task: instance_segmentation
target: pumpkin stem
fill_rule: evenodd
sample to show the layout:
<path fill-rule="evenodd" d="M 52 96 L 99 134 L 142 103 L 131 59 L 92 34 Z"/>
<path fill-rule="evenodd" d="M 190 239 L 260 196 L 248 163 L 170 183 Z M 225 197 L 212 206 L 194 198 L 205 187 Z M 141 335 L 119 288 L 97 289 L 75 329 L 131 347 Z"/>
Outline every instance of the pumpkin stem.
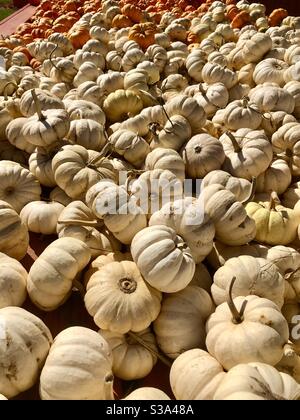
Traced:
<path fill-rule="evenodd" d="M 154 350 L 139 336 L 133 332 L 131 331 L 130 330 L 127 334 L 133 339 L 144 347 L 160 360 L 167 366 L 170 368 L 172 365 L 171 361 L 166 357 L 160 353 Z"/>
<path fill-rule="evenodd" d="M 255 195 L 256 190 L 256 186 L 257 182 L 256 181 L 256 177 L 252 177 L 251 186 L 251 188 L 248 197 L 245 198 L 242 203 L 245 204 L 253 200 L 253 199 Z"/>
<path fill-rule="evenodd" d="M 46 118 L 42 112 L 40 103 L 36 94 L 35 89 L 31 89 L 31 94 L 33 98 L 37 114 L 40 121 L 45 120 Z"/>
<path fill-rule="evenodd" d="M 163 111 L 168 120 L 173 128 L 174 128 L 174 125 L 167 112 L 164 106 L 165 104 L 164 100 L 161 95 L 157 100 Z"/>
<path fill-rule="evenodd" d="M 18 89 L 18 85 L 16 83 L 9 81 L 11 82 L 6 83 L 4 87 L 3 86 L 3 90 L 4 100 L 6 101 L 8 100 L 7 89 L 7 88 L 9 85 L 13 85 L 16 89 Z"/>
<path fill-rule="evenodd" d="M 103 222 L 100 220 L 85 220 L 71 219 L 68 219 L 64 220 L 59 220 L 58 219 L 57 224 L 70 225 L 86 227 L 96 227 L 94 228 L 100 227 L 98 228 L 103 227 Z"/>
<path fill-rule="evenodd" d="M 242 104 L 243 108 L 247 108 L 249 104 L 249 98 L 245 96 L 245 97 L 242 98 Z"/>
<path fill-rule="evenodd" d="M 51 52 L 49 56 L 49 60 L 52 66 L 58 70 L 59 71 L 61 71 L 57 66 L 52 59 L 52 56 L 54 52 L 55 52 L 58 47 L 58 44 L 56 44 L 54 48 Z"/>
<path fill-rule="evenodd" d="M 275 210 L 276 205 L 280 204 L 280 200 L 276 192 L 274 191 L 273 191 L 270 196 L 270 200 L 268 206 L 268 210 Z"/>
<path fill-rule="evenodd" d="M 247 302 L 247 300 L 244 301 L 240 310 L 239 312 L 235 305 L 233 300 L 232 293 L 233 286 L 236 280 L 236 277 L 233 277 L 229 285 L 227 303 L 231 312 L 232 316 L 232 322 L 235 324 L 239 324 L 243 322 L 243 316 Z"/>
<path fill-rule="evenodd" d="M 234 150 L 236 153 L 240 153 L 242 149 L 241 148 L 233 134 L 234 133 L 232 133 L 228 131 L 226 131 L 226 135 L 228 136 L 232 143 Z"/>
<path fill-rule="evenodd" d="M 205 89 L 203 88 L 202 83 L 199 83 L 199 90 L 202 95 L 206 97 L 207 96 L 206 93 Z"/>

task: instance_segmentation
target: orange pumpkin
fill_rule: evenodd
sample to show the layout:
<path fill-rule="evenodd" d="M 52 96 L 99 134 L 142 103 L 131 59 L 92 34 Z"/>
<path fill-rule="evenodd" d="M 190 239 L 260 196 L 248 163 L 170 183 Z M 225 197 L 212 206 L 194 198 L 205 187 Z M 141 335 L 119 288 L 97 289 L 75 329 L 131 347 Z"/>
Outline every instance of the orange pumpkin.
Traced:
<path fill-rule="evenodd" d="M 68 33 L 67 37 L 71 42 L 74 48 L 75 49 L 79 49 L 90 39 L 89 30 L 83 26 L 79 26 L 79 27 L 75 29 L 71 29 Z"/>
<path fill-rule="evenodd" d="M 246 11 L 241 11 L 235 16 L 231 23 L 231 27 L 234 28 L 241 28 L 247 24 L 249 24 L 251 20 L 249 13 Z"/>
<path fill-rule="evenodd" d="M 27 57 L 30 62 L 33 58 L 29 52 L 29 50 L 24 46 L 18 46 L 13 49 L 13 52 L 20 52 L 24 53 Z"/>
<path fill-rule="evenodd" d="M 40 67 L 42 63 L 36 59 L 34 58 L 33 57 L 30 61 L 30 65 L 33 69 L 38 70 Z"/>
<path fill-rule="evenodd" d="M 238 8 L 233 4 L 234 5 L 230 5 L 226 7 L 226 13 L 228 18 L 232 21 L 239 13 L 240 12 Z"/>
<path fill-rule="evenodd" d="M 118 14 L 113 18 L 111 26 L 117 28 L 121 29 L 122 28 L 129 27 L 133 25 L 133 23 L 130 18 L 126 16 L 121 14 Z"/>
<path fill-rule="evenodd" d="M 141 48 L 145 50 L 146 49 L 151 45 L 155 43 L 155 40 L 156 26 L 154 23 L 150 22 L 146 22 L 146 23 L 135 24 L 129 31 L 128 38 L 138 43 Z"/>
<path fill-rule="evenodd" d="M 138 7 L 132 4 L 126 4 L 121 10 L 122 14 L 128 17 L 132 22 L 137 23 L 143 22 L 145 19 L 145 15 L 143 11 Z"/>
<path fill-rule="evenodd" d="M 287 10 L 282 8 L 280 8 L 273 10 L 273 11 L 269 16 L 269 17 L 268 21 L 270 26 L 278 26 L 282 21 L 282 20 L 288 16 L 288 12 Z"/>

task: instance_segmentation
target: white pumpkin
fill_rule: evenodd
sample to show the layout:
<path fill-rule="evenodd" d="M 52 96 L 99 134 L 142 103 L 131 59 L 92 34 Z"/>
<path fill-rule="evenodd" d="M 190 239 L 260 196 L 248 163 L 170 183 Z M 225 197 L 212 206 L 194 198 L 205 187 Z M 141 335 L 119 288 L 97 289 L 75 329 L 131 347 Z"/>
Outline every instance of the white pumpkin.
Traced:
<path fill-rule="evenodd" d="M 16 260 L 3 253 L 0 253 L 0 309 L 5 307 L 12 306 L 22 306 L 26 298 L 27 294 L 26 287 L 28 274 L 24 267 Z"/>

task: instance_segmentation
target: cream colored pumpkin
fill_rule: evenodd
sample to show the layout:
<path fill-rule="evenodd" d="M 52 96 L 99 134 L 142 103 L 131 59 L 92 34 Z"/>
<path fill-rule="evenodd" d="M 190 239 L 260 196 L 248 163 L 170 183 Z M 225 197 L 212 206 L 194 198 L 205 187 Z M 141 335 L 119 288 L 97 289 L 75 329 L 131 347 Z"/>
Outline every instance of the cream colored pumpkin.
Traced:
<path fill-rule="evenodd" d="M 40 396 L 42 400 L 114 400 L 113 391 L 112 356 L 110 347 L 106 341 L 96 332 L 87 328 L 81 327 L 70 327 L 58 334 L 55 339 L 42 371 L 40 379 Z"/>
<path fill-rule="evenodd" d="M 64 105 L 62 101 L 58 98 L 52 95 L 48 92 L 44 90 L 39 89 L 35 89 L 35 92 L 41 111 L 46 111 L 52 109 L 64 109 Z M 26 91 L 22 96 L 20 100 L 20 110 L 24 117 L 29 117 L 33 116 L 36 112 L 36 106 L 31 91 Z"/>
<path fill-rule="evenodd" d="M 259 175 L 256 180 L 256 192 L 259 193 L 265 192 L 265 193 L 274 191 L 280 195 L 284 193 L 290 185 L 292 178 L 291 171 L 288 164 L 285 160 L 281 159 L 275 159 L 271 164 L 267 170 Z"/>
<path fill-rule="evenodd" d="M 36 178 L 26 169 L 19 164 L 11 161 L 0 161 L 0 199 L 9 203 L 18 213 L 29 201 L 39 200 L 41 192 L 41 188 Z"/>
<path fill-rule="evenodd" d="M 124 130 L 120 129 L 122 130 L 118 130 L 110 136 L 109 141 L 112 145 L 115 151 L 131 164 L 138 168 L 141 166 L 150 150 L 149 144 L 141 137 L 135 133 L 128 130 Z"/>
<path fill-rule="evenodd" d="M 59 83 L 61 82 L 68 83 L 72 83 L 73 80 L 77 73 L 77 69 L 74 65 L 73 60 L 71 60 L 66 57 L 66 58 L 59 59 L 55 64 L 53 60 L 52 59 L 50 74 L 50 78 L 55 81 Z"/>
<path fill-rule="evenodd" d="M 0 251 L 15 259 L 20 260 L 26 255 L 29 242 L 29 236 L 27 228 L 17 213 L 12 207 L 11 205 L 4 201 L 0 201 Z"/>
<path fill-rule="evenodd" d="M 29 157 L 27 153 L 20 150 L 16 148 L 7 141 L 0 141 L 0 161 L 3 160 L 8 160 L 13 161 L 22 165 L 27 166 Z"/>
<path fill-rule="evenodd" d="M 143 211 L 137 204 L 135 198 L 130 197 L 125 187 L 121 187 L 115 184 L 111 181 L 103 181 L 96 184 L 87 191 L 86 198 L 87 205 L 99 219 L 103 219 L 105 225 L 114 236 L 124 244 L 130 244 L 135 234 L 148 225 L 146 215 Z"/>
<path fill-rule="evenodd" d="M 168 295 L 163 299 L 161 311 L 153 325 L 157 340 L 158 345 L 165 354 L 172 359 L 176 358 L 185 351 L 194 348 L 205 348 L 205 321 L 214 310 L 214 306 L 208 293 L 204 290 L 196 286 L 189 286 L 184 289 L 174 294 Z"/>
<path fill-rule="evenodd" d="M 278 372 L 278 370 L 268 364 L 254 362 L 256 363 L 240 364 L 232 368 L 225 376 L 215 393 L 214 400 L 299 400 L 300 388 L 298 383 L 289 375 L 284 373 Z"/>
<path fill-rule="evenodd" d="M 133 199 L 136 200 L 137 205 L 142 208 L 143 212 L 149 216 L 157 211 L 165 204 L 182 197 L 183 191 L 182 183 L 170 170 L 156 169 L 152 170 L 143 172 L 137 179 L 133 181 L 129 188 L 131 194 Z"/>
<path fill-rule="evenodd" d="M 195 271 L 194 276 L 192 280 L 189 284 L 191 286 L 196 286 L 201 288 L 205 290 L 209 293 L 211 288 L 212 282 L 212 278 L 208 270 L 204 264 L 202 263 L 197 263 Z"/>
<path fill-rule="evenodd" d="M 66 145 L 61 148 L 54 157 L 52 161 L 52 167 L 56 183 L 71 197 L 75 199 L 80 199 L 84 198 L 86 191 L 93 185 L 102 179 L 116 179 L 116 174 L 113 166 L 108 159 L 103 157 L 100 153 L 92 150 L 86 150 L 83 146 L 77 145 Z"/>
<path fill-rule="evenodd" d="M 186 172 L 189 177 L 197 179 L 198 178 L 202 178 L 213 170 L 220 169 L 225 159 L 225 156 L 222 145 L 218 139 L 203 133 L 192 137 L 184 147 L 181 153 L 186 166 Z"/>
<path fill-rule="evenodd" d="M 268 58 L 261 61 L 257 64 L 253 73 L 253 78 L 254 82 L 258 85 L 267 82 L 271 83 L 275 83 L 278 85 L 283 87 L 285 84 L 284 76 L 285 70 L 289 67 L 287 63 L 281 60 L 273 58 Z"/>
<path fill-rule="evenodd" d="M 175 150 L 166 148 L 157 148 L 147 154 L 145 161 L 145 169 L 148 170 L 160 169 L 165 170 L 167 169 L 173 173 L 179 180 L 183 181 L 185 177 L 185 165 L 183 160 L 179 154 Z"/>
<path fill-rule="evenodd" d="M 288 123 L 293 122 L 297 122 L 296 118 L 294 116 L 283 111 L 276 111 L 272 112 L 268 112 L 264 114 L 264 118 L 262 120 L 261 126 L 260 128 L 264 129 L 264 130 L 268 137 L 270 137 L 282 126 Z"/>
<path fill-rule="evenodd" d="M 99 106 L 89 101 L 83 100 L 69 100 L 65 99 L 64 102 L 67 111 L 69 115 L 69 119 L 72 120 L 78 119 L 78 115 L 82 119 L 90 119 L 94 120 L 100 124 L 105 126 L 106 118 L 105 114 Z"/>
<path fill-rule="evenodd" d="M 86 101 L 91 102 L 99 106 L 102 106 L 104 99 L 100 88 L 98 84 L 94 81 L 86 81 L 82 83 L 77 87 L 77 98 L 81 100 L 85 100 Z"/>
<path fill-rule="evenodd" d="M 258 107 L 261 112 L 280 111 L 284 111 L 287 113 L 291 114 L 295 107 L 295 100 L 291 93 L 284 89 L 273 83 L 264 83 L 253 88 L 249 93 L 250 101 L 255 103 Z"/>
<path fill-rule="evenodd" d="M 233 282 L 231 282 L 229 293 L 229 301 L 221 304 L 209 318 L 206 325 L 207 332 L 206 343 L 207 348 L 210 354 L 217 359 L 226 370 L 228 370 L 241 363 L 261 362 L 273 365 L 277 364 L 281 359 L 283 355 L 283 346 L 287 343 L 289 335 L 288 324 L 275 303 L 267 299 L 261 298 L 254 295 L 232 299 L 231 294 L 231 289 Z"/>
<path fill-rule="evenodd" d="M 194 260 L 197 263 L 201 262 L 209 253 L 212 249 L 215 232 L 215 229 L 213 224 L 209 217 L 203 211 L 203 209 L 197 200 L 190 197 L 186 197 L 183 199 L 176 200 L 172 203 L 170 202 L 165 204 L 160 210 L 153 213 L 149 221 L 149 226 L 159 225 L 163 225 L 173 229 L 186 243 L 190 249 Z"/>
<path fill-rule="evenodd" d="M 146 284 L 140 273 L 136 264 L 130 261 L 122 261 L 109 263 L 100 268 L 91 276 L 87 286 L 87 292 L 85 296 L 85 306 L 90 315 L 93 316 L 95 324 L 102 329 L 109 330 L 117 333 L 124 334 L 130 331 L 134 331 L 138 332 L 148 327 L 152 321 L 156 319 L 160 311 L 161 303 L 161 293 Z"/>
<path fill-rule="evenodd" d="M 220 184 L 212 184 L 203 189 L 199 198 L 203 204 L 205 212 L 209 215 L 215 226 L 217 239 L 227 245 L 233 246 L 238 245 L 242 245 L 247 243 L 254 239 L 256 232 L 255 222 L 247 215 L 246 211 L 241 203 L 237 201 L 235 195 L 230 191 L 226 189 Z"/>
<path fill-rule="evenodd" d="M 37 147 L 34 152 L 30 155 L 29 160 L 29 167 L 30 171 L 37 179 L 41 184 L 47 187 L 55 187 L 56 183 L 53 172 L 52 167 L 52 160 L 54 155 L 56 151 L 48 151 L 41 147 Z"/>
<path fill-rule="evenodd" d="M 292 376 L 299 385 L 300 377 L 300 358 L 296 351 L 296 347 L 291 343 L 289 343 L 284 346 L 284 353 L 283 357 L 279 363 L 275 366 L 277 370 L 288 375 Z"/>
<path fill-rule="evenodd" d="M 202 78 L 205 83 L 211 84 L 221 82 L 225 85 L 227 89 L 232 88 L 238 82 L 237 75 L 235 72 L 226 67 L 222 67 L 220 64 L 208 62 L 204 66 L 202 70 Z"/>
<path fill-rule="evenodd" d="M 28 274 L 24 267 L 16 260 L 3 253 L 0 253 L 0 309 L 5 307 L 12 306 L 22 306 L 26 298 L 27 294 L 26 288 L 27 278 Z"/>
<path fill-rule="evenodd" d="M 196 134 L 200 132 L 206 121 L 206 117 L 205 112 L 202 106 L 198 104 L 198 102 L 193 98 L 191 98 L 186 95 L 178 95 L 166 104 L 165 109 L 170 118 L 175 115 L 180 115 L 185 118 L 186 118 L 190 125 L 191 126 L 192 134 Z"/>
<path fill-rule="evenodd" d="M 171 148 L 176 151 L 179 151 L 186 141 L 190 140 L 192 133 L 192 128 L 187 118 L 177 114 L 172 116 L 167 120 L 162 128 L 158 133 L 155 131 L 151 133 L 153 138 L 151 145 L 152 148 Z"/>
<path fill-rule="evenodd" d="M 207 116 L 210 117 L 214 115 L 218 108 L 223 108 L 227 105 L 229 98 L 229 94 L 227 89 L 223 83 L 214 83 L 216 84 L 207 85 L 205 89 L 200 83 L 199 88 L 200 92 L 196 93 L 194 97 L 197 101 L 204 109 Z"/>
<path fill-rule="evenodd" d="M 242 83 L 248 84 L 249 87 L 253 88 L 255 85 L 253 78 L 253 73 L 255 69 L 256 65 L 255 63 L 248 63 L 250 64 L 246 64 L 239 69 L 238 74 L 238 82 L 244 84 Z"/>
<path fill-rule="evenodd" d="M 77 88 L 83 83 L 87 81 L 96 81 L 99 76 L 101 72 L 94 63 L 90 62 L 85 62 L 79 67 L 78 72 L 74 78 L 73 83 L 73 85 Z"/>
<path fill-rule="evenodd" d="M 28 118 L 20 117 L 12 120 L 8 123 L 5 130 L 5 134 L 8 140 L 11 144 L 17 148 L 30 154 L 34 151 L 35 147 L 34 145 L 28 142 L 22 133 L 23 126 L 27 119 Z M 2 122 L 2 117 L 0 121 Z"/>
<path fill-rule="evenodd" d="M 282 154 L 288 162 L 292 172 L 292 176 L 298 176 L 300 173 L 299 155 L 300 153 L 300 145 L 299 141 L 300 125 L 298 122 L 293 122 L 282 125 L 272 136 L 272 141 L 273 149 L 276 154 Z"/>
<path fill-rule="evenodd" d="M 1 339 L 0 360 L 0 392 L 5 394 L 6 398 L 11 398 L 29 389 L 35 384 L 38 379 L 39 373 L 44 363 L 52 343 L 52 337 L 50 332 L 46 325 L 37 317 L 24 309 L 17 307 L 5 307 L 0 310 Z"/>
<path fill-rule="evenodd" d="M 256 232 L 255 239 L 260 242 L 271 245 L 287 245 L 295 239 L 297 234 L 297 230 L 300 220 L 300 215 L 299 211 L 283 207 L 280 203 L 277 194 L 273 192 L 270 198 L 270 195 L 262 197 L 262 200 L 257 202 L 249 202 L 246 206 L 247 214 L 255 221 L 256 227 Z"/>
<path fill-rule="evenodd" d="M 177 400 L 212 400 L 219 385 L 226 375 L 220 363 L 204 350 L 198 349 L 193 349 L 184 352 L 173 362 L 170 373 L 170 382 L 173 393 Z"/>
<path fill-rule="evenodd" d="M 170 399 L 166 393 L 161 390 L 157 388 L 151 387 L 141 387 L 133 391 L 124 398 L 124 400 L 136 400 L 140 401 L 143 400 L 153 400 L 157 401 L 164 400 L 170 400 Z"/>
<path fill-rule="evenodd" d="M 226 301 L 228 293 L 227 292 L 228 286 L 234 276 L 236 278 L 232 291 L 233 297 L 242 296 L 254 295 L 271 300 L 281 308 L 284 302 L 285 282 L 276 265 L 264 258 L 257 258 L 247 255 L 242 255 L 239 257 L 228 259 L 222 267 L 215 272 L 211 289 L 211 294 L 217 306 Z"/>
<path fill-rule="evenodd" d="M 119 89 L 124 89 L 124 80 L 125 74 L 118 71 L 110 71 L 109 73 L 105 73 L 101 75 L 97 78 L 97 83 L 100 87 L 100 88 L 104 95 L 106 95 L 115 91 Z"/>
<path fill-rule="evenodd" d="M 105 130 L 103 126 L 94 120 L 88 119 L 79 119 L 71 121 L 70 129 L 66 137 L 70 143 L 79 145 L 85 147 L 86 149 L 100 151 L 105 146 L 106 142 L 105 134 Z"/>
<path fill-rule="evenodd" d="M 229 103 L 222 113 L 222 117 L 220 121 L 228 130 L 237 130 L 243 128 L 247 128 L 255 130 L 260 126 L 263 118 L 259 109 L 255 103 L 251 103 L 246 98 L 241 100 L 235 100 Z M 213 118 L 213 122 L 218 122 L 217 115 Z"/>
<path fill-rule="evenodd" d="M 51 243 L 40 255 L 33 264 L 29 272 L 27 287 L 28 294 L 33 303 L 40 308 L 46 311 L 50 311 L 55 309 L 64 303 L 69 296 L 72 290 L 73 282 L 77 276 L 89 262 L 91 255 L 89 248 L 84 242 L 74 238 L 60 238 Z"/>
<path fill-rule="evenodd" d="M 262 173 L 269 167 L 273 157 L 272 147 L 265 133 L 261 130 L 252 130 L 248 128 L 242 128 L 233 133 L 225 133 L 220 137 L 220 141 L 223 147 L 225 155 L 225 160 L 223 165 L 223 169 L 232 175 L 250 180 Z"/>
<path fill-rule="evenodd" d="M 295 101 L 295 107 L 293 113 L 293 114 L 296 118 L 300 118 L 300 81 L 290 81 L 283 87 L 294 97 Z"/>
<path fill-rule="evenodd" d="M 193 277 L 195 269 L 195 263 L 192 257 L 190 249 L 181 237 L 177 235 L 173 229 L 163 225 L 156 225 L 143 229 L 137 233 L 133 239 L 131 245 L 131 251 L 133 259 L 136 263 L 146 281 L 152 286 L 163 292 L 169 293 L 173 293 L 183 289 L 189 284 Z"/>
<path fill-rule="evenodd" d="M 24 206 L 20 213 L 21 220 L 27 227 L 30 232 L 39 233 L 47 235 L 54 234 L 56 233 L 56 228 L 57 222 L 61 213 L 64 209 L 63 205 L 57 202 L 36 201 L 32 201 Z"/>
<path fill-rule="evenodd" d="M 213 184 L 220 184 L 233 193 L 238 201 L 242 202 L 242 203 L 248 199 L 250 195 L 252 186 L 248 180 L 241 178 L 231 176 L 230 174 L 224 171 L 220 170 L 215 170 L 210 172 L 202 179 L 202 188 L 206 187 Z"/>
<path fill-rule="evenodd" d="M 111 235 L 107 234 L 103 228 L 101 221 L 97 220 L 91 210 L 81 201 L 73 201 L 65 207 L 59 216 L 57 223 L 57 231 L 59 238 L 64 237 L 72 237 L 83 241 L 90 249 L 93 258 L 105 252 L 116 251 L 120 249 L 120 243 Z"/>
<path fill-rule="evenodd" d="M 243 51 L 243 59 L 246 64 L 252 62 L 256 63 L 260 61 L 265 54 L 272 48 L 272 40 L 269 34 L 263 33 L 257 33 L 254 35 L 244 43 L 242 51 Z"/>
<path fill-rule="evenodd" d="M 100 335 L 107 341 L 112 351 L 113 361 L 112 369 L 114 374 L 118 377 L 124 380 L 135 380 L 143 378 L 151 372 L 156 363 L 157 359 L 156 355 L 158 351 L 154 334 L 148 328 L 140 332 L 133 334 L 131 332 L 124 334 L 115 333 L 107 330 L 99 330 Z"/>

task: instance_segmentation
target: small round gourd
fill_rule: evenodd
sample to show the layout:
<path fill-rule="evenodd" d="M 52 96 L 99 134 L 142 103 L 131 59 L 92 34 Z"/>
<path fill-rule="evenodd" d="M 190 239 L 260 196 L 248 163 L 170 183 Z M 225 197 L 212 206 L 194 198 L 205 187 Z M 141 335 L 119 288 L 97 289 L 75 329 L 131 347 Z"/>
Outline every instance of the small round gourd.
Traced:
<path fill-rule="evenodd" d="M 26 225 L 22 221 L 20 217 L 14 209 L 6 202 L 0 200 L 0 251 L 15 259 L 20 260 L 26 255 L 29 243 L 29 236 L 28 231 Z"/>
<path fill-rule="evenodd" d="M 158 345 L 167 356 L 174 359 L 187 350 L 194 348 L 205 348 L 205 322 L 214 309 L 214 305 L 208 293 L 204 290 L 196 286 L 187 286 L 185 289 L 173 294 L 166 295 L 162 303 L 162 307 L 159 315 L 153 325 L 157 340 Z"/>
<path fill-rule="evenodd" d="M 3 253 L 0 253 L 0 309 L 5 307 L 12 306 L 22 306 L 26 298 L 27 294 L 26 287 L 28 274 L 24 267 L 16 260 Z"/>
<path fill-rule="evenodd" d="M 151 387 L 140 387 L 142 388 L 138 388 L 125 397 L 124 400 L 139 400 L 137 401 L 146 400 L 153 400 L 157 401 L 164 400 L 170 400 L 170 399 L 166 393 L 161 390 L 157 388 Z"/>
<path fill-rule="evenodd" d="M 183 289 L 189 284 L 193 277 L 195 269 L 195 263 L 192 257 L 190 249 L 181 237 L 177 235 L 173 229 L 163 225 L 155 225 L 144 229 L 137 233 L 133 239 L 131 245 L 131 251 L 133 259 L 136 263 L 146 281 L 153 287 L 163 292 L 169 293 L 173 293 Z"/>
<path fill-rule="evenodd" d="M 32 201 L 23 207 L 20 213 L 20 217 L 30 232 L 39 233 L 47 235 L 55 234 L 56 230 L 57 222 L 61 213 L 64 209 L 63 205 L 57 202 L 36 201 Z"/>
<path fill-rule="evenodd" d="M 105 131 L 104 127 L 99 123 L 97 121 L 89 119 L 76 119 L 71 121 L 70 129 L 66 137 L 70 143 L 80 145 L 86 148 L 86 149 L 100 151 L 104 146 L 106 144 Z"/>
<path fill-rule="evenodd" d="M 39 373 L 44 363 L 52 343 L 52 337 L 49 330 L 42 320 L 24 309 L 17 307 L 5 307 L 0 310 L 0 326 L 1 336 L 0 359 L 0 392 L 4 394 L 7 398 L 11 398 L 29 389 L 35 384 L 38 379 Z"/>
<path fill-rule="evenodd" d="M 100 330 L 99 333 L 107 342 L 111 348 L 113 359 L 113 365 L 112 369 L 114 374 L 118 377 L 124 380 L 135 380 L 143 378 L 149 374 L 158 360 L 156 355 L 158 351 L 154 334 L 148 328 L 140 332 L 136 333 L 130 332 L 126 334 L 121 334 L 105 330 Z"/>
<path fill-rule="evenodd" d="M 206 327 L 207 331 L 206 344 L 209 353 L 219 361 L 223 367 L 227 370 L 241 363 L 260 362 L 267 363 L 271 365 L 277 364 L 283 356 L 283 346 L 287 343 L 289 336 L 288 324 L 275 303 L 269 300 L 252 295 L 245 297 L 239 297 L 232 299 L 231 290 L 234 282 L 234 278 L 230 284 L 228 292 L 228 302 L 222 303 L 210 317 L 207 322 Z"/>
<path fill-rule="evenodd" d="M 40 396 L 42 400 L 113 400 L 112 354 L 108 343 L 96 332 L 87 328 L 81 327 L 71 327 L 64 330 L 56 336 L 45 364 L 41 373 L 40 382 Z"/>
<path fill-rule="evenodd" d="M 91 277 L 87 285 L 87 292 L 85 296 L 85 305 L 90 315 L 94 317 L 94 321 L 99 328 L 123 334 L 129 331 L 139 332 L 148 327 L 152 321 L 156 319 L 160 310 L 161 293 L 146 284 L 140 273 L 135 263 L 130 261 L 122 261 L 120 262 L 111 262 L 98 269 Z"/>
<path fill-rule="evenodd" d="M 185 166 L 184 162 L 179 153 L 172 149 L 164 148 L 157 148 L 147 154 L 145 161 L 145 170 L 163 169 L 167 169 L 171 171 L 177 178 L 183 181 L 185 177 Z"/>
<path fill-rule="evenodd" d="M 220 170 L 210 171 L 203 179 L 202 182 L 202 188 L 206 187 L 213 184 L 218 184 L 222 185 L 227 189 L 233 193 L 238 201 L 242 202 L 242 203 L 248 199 L 251 192 L 251 183 L 247 180 L 242 178 L 234 177 L 227 172 Z"/>
<path fill-rule="evenodd" d="M 173 362 L 170 373 L 170 382 L 173 393 L 177 400 L 212 400 L 219 385 L 226 375 L 221 364 L 208 353 L 206 351 L 199 349 L 191 349 L 183 353 Z"/>
<path fill-rule="evenodd" d="M 85 243 L 76 238 L 60 238 L 51 243 L 40 255 L 33 264 L 29 272 L 27 286 L 27 290 L 30 298 L 36 306 L 46 311 L 50 311 L 55 309 L 64 303 L 69 296 L 72 290 L 73 282 L 77 276 L 89 262 L 91 255 L 89 248 Z"/>

